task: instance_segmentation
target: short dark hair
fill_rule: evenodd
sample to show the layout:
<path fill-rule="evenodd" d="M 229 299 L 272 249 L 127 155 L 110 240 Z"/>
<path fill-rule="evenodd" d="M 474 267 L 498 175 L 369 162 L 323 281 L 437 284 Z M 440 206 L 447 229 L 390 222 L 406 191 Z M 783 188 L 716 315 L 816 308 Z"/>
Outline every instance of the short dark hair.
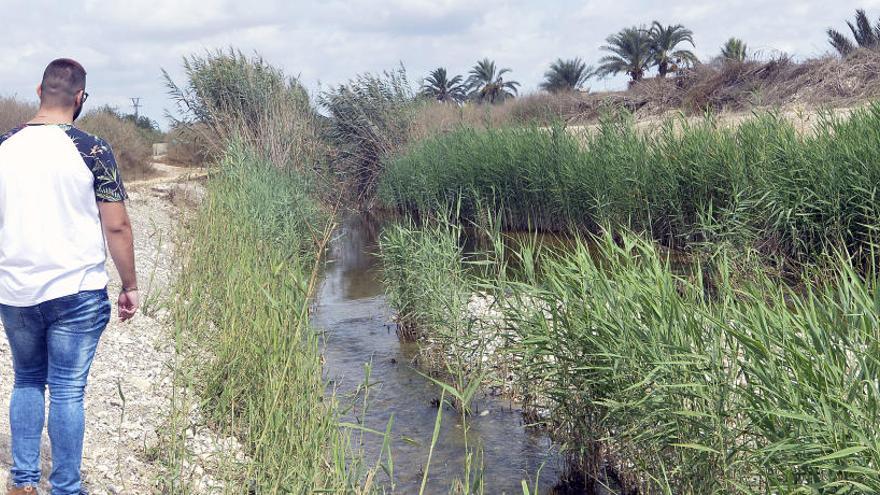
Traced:
<path fill-rule="evenodd" d="M 75 106 L 75 99 L 77 92 L 85 89 L 86 77 L 86 72 L 81 64 L 72 59 L 66 58 L 59 58 L 51 62 L 45 69 L 41 84 L 42 89 L 41 96 L 41 103 L 48 106 L 67 108 Z"/>

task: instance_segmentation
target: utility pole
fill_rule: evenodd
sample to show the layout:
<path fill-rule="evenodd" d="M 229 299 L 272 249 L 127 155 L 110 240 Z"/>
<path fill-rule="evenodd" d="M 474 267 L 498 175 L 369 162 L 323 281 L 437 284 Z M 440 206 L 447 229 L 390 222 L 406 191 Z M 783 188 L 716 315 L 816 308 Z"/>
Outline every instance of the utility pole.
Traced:
<path fill-rule="evenodd" d="M 136 120 L 138 119 L 139 115 L 139 108 L 141 107 L 140 102 L 141 97 L 131 97 L 130 99 L 132 103 L 132 105 L 134 109 L 134 115 Z"/>

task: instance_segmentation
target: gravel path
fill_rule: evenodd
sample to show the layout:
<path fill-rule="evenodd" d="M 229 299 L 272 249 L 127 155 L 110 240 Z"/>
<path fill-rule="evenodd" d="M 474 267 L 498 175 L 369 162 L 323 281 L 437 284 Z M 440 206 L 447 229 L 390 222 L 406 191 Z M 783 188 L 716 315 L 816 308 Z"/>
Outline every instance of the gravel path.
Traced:
<path fill-rule="evenodd" d="M 182 174 L 189 169 L 168 169 L 165 176 L 129 186 L 130 199 L 128 206 L 135 238 L 135 248 L 143 310 L 130 322 L 122 325 L 116 317 L 115 298 L 120 287 L 115 268 L 107 261 L 112 280 L 109 287 L 111 299 L 114 304 L 113 317 L 102 338 L 91 372 L 86 398 L 87 425 L 83 467 L 85 483 L 91 494 L 147 494 L 156 492 L 154 487 L 159 468 L 151 460 L 150 452 L 158 438 L 156 432 L 167 411 L 171 391 L 170 366 L 173 350 L 168 332 L 168 315 L 163 306 L 174 278 L 175 262 L 173 252 L 175 226 L 186 207 L 199 199 L 199 185 L 191 183 L 183 183 Z M 11 356 L 5 337 L 0 337 L 0 471 L 0 481 L 7 476 L 10 461 L 9 446 L 8 402 L 12 384 Z M 48 438 L 44 435 L 43 444 L 44 474 L 48 465 Z M 197 198 L 182 198 L 181 190 Z"/>

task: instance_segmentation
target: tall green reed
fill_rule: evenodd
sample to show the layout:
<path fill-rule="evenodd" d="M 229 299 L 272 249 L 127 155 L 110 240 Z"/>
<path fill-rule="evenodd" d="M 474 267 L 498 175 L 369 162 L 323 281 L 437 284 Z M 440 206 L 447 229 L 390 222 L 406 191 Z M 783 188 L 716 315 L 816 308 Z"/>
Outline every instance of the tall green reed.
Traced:
<path fill-rule="evenodd" d="M 880 104 L 858 110 L 846 119 L 823 116 L 815 130 L 804 135 L 776 113 L 760 114 L 732 129 L 712 117 L 695 124 L 673 118 L 652 132 L 637 132 L 630 117 L 615 115 L 605 116 L 596 130 L 578 138 L 562 127 L 541 128 L 461 129 L 414 144 L 406 154 L 388 158 L 379 193 L 384 203 L 410 215 L 424 217 L 462 201 L 464 218 L 474 218 L 482 207 L 500 212 L 505 229 L 566 230 L 572 226 L 598 233 L 602 225 L 642 232 L 669 245 L 681 248 L 695 243 L 724 241 L 806 262 L 839 246 L 854 254 L 865 255 L 878 227 L 877 202 L 880 154 L 876 136 L 880 125 Z"/>
<path fill-rule="evenodd" d="M 507 248 L 519 259 L 516 276 L 509 271 L 482 272 L 512 275 L 474 281 L 471 291 L 491 291 L 498 300 L 493 308 L 494 333 L 507 344 L 496 348 L 492 362 L 508 364 L 505 373 L 515 376 L 514 393 L 540 414 L 593 484 L 615 472 L 625 493 L 860 493 L 880 490 L 880 382 L 878 378 L 880 288 L 872 270 L 866 279 L 846 256 L 827 260 L 824 282 L 791 289 L 760 268 L 761 263 L 738 256 L 734 263 L 721 250 L 709 267 L 684 267 L 650 242 L 625 233 L 617 239 L 605 235 L 596 244 L 575 240 L 561 249 L 537 246 L 532 239 Z M 444 331 L 442 320 L 423 330 L 424 339 Z M 400 238 L 432 243 L 430 236 L 411 234 Z"/>
<path fill-rule="evenodd" d="M 406 70 L 401 65 L 399 69 L 378 74 L 364 73 L 353 78 L 346 83 L 331 88 L 321 94 L 319 101 L 331 116 L 326 127 L 326 135 L 333 144 L 338 155 L 332 165 L 340 183 L 345 184 L 345 193 L 357 202 L 358 207 L 371 200 L 382 170 L 382 162 L 388 156 L 397 152 L 408 142 L 418 101 L 407 79 Z"/>
<path fill-rule="evenodd" d="M 214 156 L 222 156 L 230 142 L 241 141 L 257 151 L 276 167 L 294 167 L 307 172 L 313 172 L 321 165 L 321 158 L 328 152 L 321 139 L 319 118 L 303 85 L 295 78 L 285 75 L 283 71 L 269 64 L 257 54 L 249 58 L 239 51 L 231 49 L 226 52 L 220 50 L 185 57 L 183 63 L 185 82 L 179 85 L 163 70 L 166 85 L 182 119 L 174 124 L 177 128 L 197 135 L 200 142 L 208 142 Z"/>
<path fill-rule="evenodd" d="M 380 236 L 380 248 L 384 263 L 383 273 L 389 304 L 398 310 L 397 324 L 399 336 L 405 340 L 414 340 L 420 343 L 420 366 L 430 375 L 423 375 L 442 390 L 428 458 L 425 465 L 420 493 L 425 493 L 427 480 L 432 466 L 434 445 L 438 442 L 444 407 L 448 404 L 457 412 L 463 435 L 464 463 L 461 476 L 450 484 L 450 494 L 480 494 L 485 492 L 482 446 L 469 437 L 472 400 L 483 383 L 481 372 L 483 346 L 479 346 L 475 326 L 479 323 L 468 314 L 468 304 L 475 279 L 473 272 L 483 262 L 472 260 L 466 265 L 462 263 L 463 251 L 460 244 L 463 234 L 461 227 L 450 223 L 435 223 L 423 229 L 397 225 L 390 226 Z"/>
<path fill-rule="evenodd" d="M 405 340 L 418 340 L 423 329 L 438 328 L 443 322 L 443 328 L 454 333 L 464 325 L 465 307 L 470 294 L 465 281 L 467 275 L 461 263 L 462 253 L 459 243 L 462 233 L 460 227 L 448 224 L 436 224 L 423 230 L 396 225 L 385 230 L 380 238 L 380 247 L 384 261 L 383 282 L 388 289 L 388 303 L 399 310 L 397 325 L 398 336 Z"/>
<path fill-rule="evenodd" d="M 360 490 L 357 460 L 351 460 L 348 439 L 337 423 L 335 398 L 326 394 L 318 336 L 309 325 L 309 303 L 316 283 L 320 253 L 332 229 L 332 218 L 311 198 L 309 181 L 296 172 L 279 169 L 242 146 L 231 146 L 217 174 L 209 180 L 207 200 L 187 228 L 184 252 L 185 266 L 179 279 L 173 308 L 178 355 L 178 378 L 198 392 L 201 412 L 220 437 L 234 436 L 243 443 L 247 461 L 227 464 L 230 472 L 224 474 L 227 493 L 298 493 L 320 491 L 340 493 Z M 185 456 L 187 417 L 190 408 L 183 390 L 175 394 L 178 427 L 171 432 L 170 465 L 179 468 Z M 182 483 L 167 488 L 175 493 L 185 493 L 189 489 Z"/>

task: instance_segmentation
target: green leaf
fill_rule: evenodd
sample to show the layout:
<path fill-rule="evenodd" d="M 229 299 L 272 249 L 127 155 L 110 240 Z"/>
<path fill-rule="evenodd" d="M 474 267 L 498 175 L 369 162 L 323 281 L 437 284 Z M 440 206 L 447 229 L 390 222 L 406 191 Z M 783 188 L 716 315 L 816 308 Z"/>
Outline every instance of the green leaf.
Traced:
<path fill-rule="evenodd" d="M 720 452 L 710 447 L 699 444 L 693 443 L 672 443 L 671 446 L 676 447 L 685 448 L 694 450 L 716 454 L 720 454 Z"/>
<path fill-rule="evenodd" d="M 851 456 L 869 449 L 863 446 L 859 446 L 857 447 L 851 447 L 840 450 L 831 454 L 820 457 L 807 462 L 806 464 L 810 464 L 823 462 L 842 458 Z"/>

